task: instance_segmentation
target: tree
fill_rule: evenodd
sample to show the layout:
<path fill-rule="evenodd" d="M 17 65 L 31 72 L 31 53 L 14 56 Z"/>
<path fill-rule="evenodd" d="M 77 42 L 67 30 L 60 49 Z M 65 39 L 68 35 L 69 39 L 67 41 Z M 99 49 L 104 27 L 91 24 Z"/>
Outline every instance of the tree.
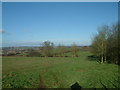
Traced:
<path fill-rule="evenodd" d="M 110 29 L 109 32 L 109 36 L 108 41 L 107 50 L 108 54 L 107 52 L 109 59 L 109 61 L 114 63 L 118 64 L 118 58 L 119 54 L 118 56 L 119 49 L 118 51 L 119 48 L 119 44 L 118 46 L 119 39 L 118 36 L 120 33 L 118 30 L 118 24 L 113 24 Z"/>
<path fill-rule="evenodd" d="M 34 57 L 41 57 L 41 53 L 35 50 L 30 50 L 27 56 Z"/>
<path fill-rule="evenodd" d="M 58 53 L 60 56 L 63 56 L 64 52 L 65 54 L 66 49 L 64 45 L 59 44 L 57 47 Z"/>
<path fill-rule="evenodd" d="M 101 53 L 100 52 L 100 46 L 99 42 L 99 38 L 96 34 L 96 37 L 95 35 L 93 39 L 92 39 L 91 52 L 98 57 L 100 57 Z"/>
<path fill-rule="evenodd" d="M 53 52 L 52 54 L 54 46 L 54 44 L 53 43 L 49 41 L 44 41 L 46 42 L 42 43 L 42 51 L 41 51 L 44 56 L 47 57 L 53 56 Z"/>
<path fill-rule="evenodd" d="M 97 56 L 101 58 L 100 62 L 101 61 L 102 64 L 105 60 L 106 63 L 107 49 L 107 40 L 108 36 L 107 38 L 107 32 L 109 29 L 107 25 L 105 25 L 99 28 L 98 29 L 98 34 L 93 38 L 92 42 L 92 46 L 91 46 L 92 48 L 92 52 L 97 55 Z"/>
<path fill-rule="evenodd" d="M 119 51 L 120 47 L 120 42 L 119 44 L 120 38 L 120 29 L 119 31 L 120 24 L 116 23 L 118 24 L 114 24 L 111 26 L 104 25 L 99 28 L 98 34 L 95 35 L 92 41 L 91 50 L 93 53 L 94 54 L 100 57 L 101 57 L 101 63 L 106 62 L 111 62 L 116 64 L 120 64 L 119 62 L 120 50 Z"/>
<path fill-rule="evenodd" d="M 78 56 L 78 52 L 79 48 L 78 47 L 74 42 L 71 46 L 71 50 L 73 54 L 73 56 L 77 57 Z"/>

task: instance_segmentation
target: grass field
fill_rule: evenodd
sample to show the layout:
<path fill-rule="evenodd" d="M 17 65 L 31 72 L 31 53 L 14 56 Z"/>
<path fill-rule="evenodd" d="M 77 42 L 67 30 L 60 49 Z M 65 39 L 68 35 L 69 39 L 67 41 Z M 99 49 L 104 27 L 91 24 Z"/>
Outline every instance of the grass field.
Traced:
<path fill-rule="evenodd" d="M 120 86 L 119 84 L 117 74 L 118 76 L 118 66 L 114 64 L 101 64 L 96 61 L 92 60 L 93 61 L 88 60 L 88 56 L 92 54 L 87 51 L 86 51 L 78 53 L 81 56 L 77 57 L 23 57 L 17 56 L 3 57 L 2 66 L 3 64 L 3 72 L 2 84 L 3 88 L 40 88 L 44 87 L 49 88 L 68 88 L 76 82 L 78 82 L 80 86 L 81 86 L 84 88 L 100 88 L 104 87 L 111 88 L 119 87 Z"/>

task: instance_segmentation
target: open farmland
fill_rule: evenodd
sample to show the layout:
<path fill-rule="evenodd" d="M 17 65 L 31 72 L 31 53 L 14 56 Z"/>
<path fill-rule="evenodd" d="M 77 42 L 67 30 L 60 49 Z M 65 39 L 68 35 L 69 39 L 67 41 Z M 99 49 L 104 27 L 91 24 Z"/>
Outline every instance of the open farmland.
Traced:
<path fill-rule="evenodd" d="M 77 82 L 81 87 L 86 88 L 115 88 L 120 86 L 119 84 L 118 77 L 118 65 L 112 64 L 101 64 L 95 60 L 89 60 L 88 57 L 89 55 L 90 57 L 91 53 L 87 51 L 82 51 L 80 52 L 79 53 L 79 57 L 31 57 L 13 56 L 4 56 L 3 59 L 2 64 L 3 68 L 3 75 L 2 84 L 3 88 L 70 88 L 70 86 Z"/>

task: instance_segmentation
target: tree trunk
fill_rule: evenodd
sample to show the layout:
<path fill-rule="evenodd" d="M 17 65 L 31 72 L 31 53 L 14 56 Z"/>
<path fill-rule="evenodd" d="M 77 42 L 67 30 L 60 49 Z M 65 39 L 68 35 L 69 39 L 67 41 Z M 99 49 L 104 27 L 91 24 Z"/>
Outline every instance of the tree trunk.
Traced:
<path fill-rule="evenodd" d="M 103 63 L 104 56 L 103 52 L 104 53 L 103 41 L 102 39 L 102 52 L 101 50 L 102 54 L 101 59 L 101 63 Z"/>
<path fill-rule="evenodd" d="M 104 61 L 106 64 L 106 56 L 104 56 Z"/>
<path fill-rule="evenodd" d="M 101 63 L 103 63 L 103 54 L 101 57 Z"/>

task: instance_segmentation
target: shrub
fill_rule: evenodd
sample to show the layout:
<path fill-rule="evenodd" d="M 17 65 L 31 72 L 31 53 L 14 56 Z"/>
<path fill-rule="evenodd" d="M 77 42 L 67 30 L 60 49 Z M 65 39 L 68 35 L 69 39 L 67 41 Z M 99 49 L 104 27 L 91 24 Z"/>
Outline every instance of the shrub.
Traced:
<path fill-rule="evenodd" d="M 27 56 L 34 57 L 41 57 L 41 53 L 36 51 L 33 51 L 33 50 L 29 52 Z"/>

